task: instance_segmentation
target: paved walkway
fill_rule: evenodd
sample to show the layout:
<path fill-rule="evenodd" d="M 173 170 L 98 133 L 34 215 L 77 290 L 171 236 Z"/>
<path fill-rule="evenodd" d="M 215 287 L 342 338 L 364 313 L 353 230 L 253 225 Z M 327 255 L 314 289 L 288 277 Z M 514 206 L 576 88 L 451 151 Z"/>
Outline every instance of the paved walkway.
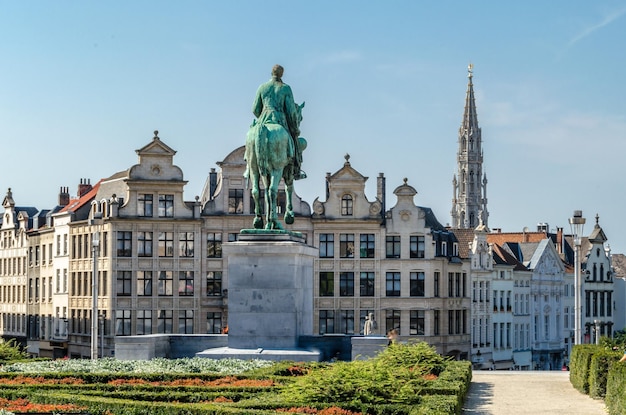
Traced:
<path fill-rule="evenodd" d="M 522 414 L 595 415 L 604 415 L 608 413 L 602 400 L 595 400 L 573 388 L 569 380 L 569 371 L 474 371 L 471 385 L 463 410 L 463 415 L 518 415 Z"/>

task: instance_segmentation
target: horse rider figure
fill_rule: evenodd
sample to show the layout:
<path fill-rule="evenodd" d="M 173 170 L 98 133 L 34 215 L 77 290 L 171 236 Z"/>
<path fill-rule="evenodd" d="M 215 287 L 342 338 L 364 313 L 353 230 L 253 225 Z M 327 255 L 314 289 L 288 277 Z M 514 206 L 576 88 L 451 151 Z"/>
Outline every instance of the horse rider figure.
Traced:
<path fill-rule="evenodd" d="M 285 69 L 280 65 L 275 65 L 272 69 L 272 76 L 271 80 L 263 84 L 258 88 L 253 105 L 252 111 L 256 118 L 255 123 L 263 125 L 267 123 L 278 124 L 282 125 L 289 133 L 291 137 L 294 151 L 291 156 L 293 161 L 292 166 L 293 172 L 293 176 L 295 180 L 306 178 L 306 174 L 301 170 L 302 158 L 302 151 L 299 144 L 299 116 L 290 86 L 282 82 L 282 77 Z"/>

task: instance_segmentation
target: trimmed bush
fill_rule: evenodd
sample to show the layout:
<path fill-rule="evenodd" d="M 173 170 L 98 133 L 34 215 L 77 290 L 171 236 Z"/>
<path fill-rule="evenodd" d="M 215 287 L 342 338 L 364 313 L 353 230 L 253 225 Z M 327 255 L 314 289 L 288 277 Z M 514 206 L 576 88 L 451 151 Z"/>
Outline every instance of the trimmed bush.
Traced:
<path fill-rule="evenodd" d="M 626 363 L 618 362 L 610 365 L 607 377 L 605 404 L 610 415 L 626 415 Z"/>
<path fill-rule="evenodd" d="M 618 361 L 621 356 L 621 353 L 611 350 L 607 350 L 604 348 L 599 348 L 592 354 L 589 371 L 589 395 L 594 398 L 604 398 L 606 393 L 607 377 L 610 365 Z"/>
<path fill-rule="evenodd" d="M 582 345 L 576 345 L 572 348 L 572 352 L 570 362 L 570 381 L 574 387 L 581 392 L 587 394 L 589 393 L 589 374 L 592 356 L 595 352 L 604 349 L 600 346 L 584 344 Z"/>

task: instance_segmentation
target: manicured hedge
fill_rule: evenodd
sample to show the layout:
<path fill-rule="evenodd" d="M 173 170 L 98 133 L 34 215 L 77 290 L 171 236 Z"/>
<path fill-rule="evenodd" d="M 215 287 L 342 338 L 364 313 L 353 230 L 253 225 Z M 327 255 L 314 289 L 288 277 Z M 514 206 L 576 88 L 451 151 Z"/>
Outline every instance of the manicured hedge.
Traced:
<path fill-rule="evenodd" d="M 570 381 L 574 387 L 581 392 L 587 394 L 589 393 L 589 374 L 592 357 L 594 353 L 600 349 L 600 346 L 584 344 L 585 345 L 577 345 L 573 347 L 570 362 Z"/>
<path fill-rule="evenodd" d="M 626 363 L 618 363 L 611 364 L 607 377 L 605 404 L 610 415 L 626 415 Z"/>
<path fill-rule="evenodd" d="M 611 350 L 607 350 L 603 348 L 599 348 L 592 354 L 589 371 L 589 395 L 594 398 L 604 398 L 606 393 L 607 381 L 607 377 L 610 365 L 618 361 L 621 356 L 621 353 Z"/>
<path fill-rule="evenodd" d="M 27 374 L 11 373 L 0 375 L 0 397 L 11 399 L 25 398 L 34 404 L 59 404 L 72 403 L 81 407 L 92 415 L 171 415 L 227 415 L 258 415 L 282 413 L 332 415 L 438 415 L 459 414 L 471 380 L 471 363 L 453 361 L 438 355 L 432 347 L 423 342 L 390 346 L 373 359 L 350 362 L 322 363 L 303 363 L 281 362 L 268 367 L 260 367 L 238 375 L 222 376 L 211 373 L 172 374 L 168 373 L 96 373 L 92 372 Z"/>

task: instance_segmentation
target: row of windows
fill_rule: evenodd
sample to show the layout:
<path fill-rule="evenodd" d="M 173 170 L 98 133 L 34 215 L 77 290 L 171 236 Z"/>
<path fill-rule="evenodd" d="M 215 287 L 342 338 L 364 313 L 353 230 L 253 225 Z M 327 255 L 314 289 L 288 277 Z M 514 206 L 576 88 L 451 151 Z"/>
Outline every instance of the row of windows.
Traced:
<path fill-rule="evenodd" d="M 154 312 L 150 310 L 117 310 L 115 314 L 114 335 L 131 335 L 132 318 L 136 321 L 136 335 L 159 333 L 174 333 L 174 316 L 177 317 L 178 326 L 176 333 L 194 334 L 194 310 L 180 310 L 176 313 L 172 310 L 158 310 Z M 52 321 L 51 316 L 32 316 L 27 330 L 26 314 L 0 313 L 0 330 L 7 333 L 14 332 L 27 332 L 30 338 L 48 338 L 52 335 L 56 336 L 64 334 L 68 324 L 70 333 L 89 335 L 91 331 L 91 310 L 71 310 L 71 319 L 58 320 L 53 333 L 49 333 L 50 329 L 45 326 Z M 206 323 L 206 334 L 218 334 L 222 332 L 222 312 L 207 312 Z M 104 335 L 110 335 L 109 321 L 106 315 L 106 311 L 102 311 L 101 318 L 101 330 Z M 152 324 L 154 320 L 156 327 Z"/>
<path fill-rule="evenodd" d="M 359 234 L 359 258 L 376 258 L 375 234 Z M 339 258 L 354 258 L 356 254 L 355 251 L 355 234 L 347 233 L 339 234 Z M 320 258 L 333 258 L 335 255 L 335 234 L 329 233 L 324 233 L 319 235 L 319 254 Z M 425 258 L 425 236 L 410 236 L 409 247 L 409 258 Z M 401 237 L 397 235 L 386 236 L 385 248 L 386 250 L 386 258 L 401 258 Z"/>
<path fill-rule="evenodd" d="M 72 236 L 72 254 L 74 259 L 90 258 L 93 253 L 93 234 L 89 233 L 90 234 L 78 234 Z M 98 256 L 108 256 L 108 232 L 102 232 L 101 239 L 98 248 Z"/>
<path fill-rule="evenodd" d="M 71 272 L 71 285 L 70 296 L 92 296 L 92 272 Z M 107 271 L 100 271 L 98 283 L 99 289 L 98 296 L 108 296 L 108 275 Z"/>
<path fill-rule="evenodd" d="M 3 285 L 0 291 L 0 303 L 21 303 L 26 297 L 26 287 L 22 285 L 10 285 L 12 286 Z"/>
<path fill-rule="evenodd" d="M 404 333 L 401 324 L 403 313 L 409 313 L 409 326 L 407 334 L 410 336 L 427 334 L 426 325 L 426 313 L 431 313 L 430 322 L 432 328 L 428 334 L 436 336 L 440 334 L 440 329 L 441 321 L 440 310 L 384 310 L 384 332 L 386 333 L 393 329 L 397 331 L 400 336 Z M 355 330 L 355 310 L 319 310 L 319 334 L 353 334 L 357 332 L 362 332 L 366 317 L 374 310 L 359 310 L 359 329 Z M 448 310 L 448 334 L 452 335 L 457 334 L 467 334 L 467 310 Z"/>
<path fill-rule="evenodd" d="M 156 232 L 157 244 L 156 256 L 161 257 L 173 257 L 175 252 L 175 241 L 177 241 L 177 249 L 178 257 L 189 258 L 194 257 L 195 253 L 195 241 L 193 232 L 179 232 L 176 240 L 174 232 Z M 136 234 L 136 255 L 140 257 L 151 257 L 155 256 L 154 245 L 155 232 L 139 231 L 134 234 Z M 117 231 L 117 257 L 133 257 L 133 232 L 129 231 Z M 206 254 L 207 258 L 222 258 L 222 233 L 210 232 L 207 235 L 207 250 Z M 228 242 L 233 242 L 237 240 L 237 233 L 228 233 Z"/>
<path fill-rule="evenodd" d="M 612 292 L 608 291 L 585 291 L 585 317 L 603 317 L 606 316 L 611 318 L 613 305 L 612 298 Z"/>
<path fill-rule="evenodd" d="M 29 266 L 40 266 L 40 259 L 42 265 L 51 264 L 53 260 L 53 243 L 49 243 L 46 249 L 46 245 L 36 246 L 30 246 L 28 258 L 29 262 Z M 48 255 L 45 253 L 48 252 Z"/>
<path fill-rule="evenodd" d="M 27 336 L 31 340 L 39 339 L 40 340 L 49 340 L 63 338 L 67 337 L 67 330 L 69 322 L 66 318 L 59 318 L 59 309 L 57 306 L 57 317 L 53 319 L 52 315 L 29 315 L 28 320 Z M 64 312 L 66 312 L 66 308 L 64 306 Z"/>
<path fill-rule="evenodd" d="M 229 189 L 228 202 L 228 214 L 244 214 L 244 189 Z M 341 201 L 341 216 L 353 216 L 353 199 L 351 195 L 343 195 Z M 282 189 L 278 191 L 277 198 L 277 205 L 278 213 L 281 213 L 285 211 L 286 201 L 286 195 L 285 190 Z M 264 214 L 265 204 L 265 189 L 260 189 L 259 196 L 259 202 L 260 214 Z M 250 214 L 254 214 L 255 204 L 252 196 L 250 196 L 249 211 Z"/>
<path fill-rule="evenodd" d="M 174 257 L 174 232 L 157 232 L 157 257 Z M 137 256 L 142 257 L 153 257 L 154 237 L 152 232 L 137 231 L 136 235 L 137 249 Z M 194 257 L 194 232 L 178 232 L 178 257 Z M 133 236 L 131 231 L 117 231 L 117 257 L 131 257 L 133 252 L 132 248 Z"/>
<path fill-rule="evenodd" d="M 14 257 L 12 258 L 3 258 L 0 262 L 0 275 L 4 275 L 8 276 L 15 275 L 24 275 L 27 269 L 26 266 L 26 257 Z"/>
<path fill-rule="evenodd" d="M 26 327 L 26 314 L 8 313 L 0 313 L 1 316 L 0 321 L 0 331 L 3 333 L 21 333 L 25 331 Z"/>
<path fill-rule="evenodd" d="M 157 213 L 159 218 L 169 218 L 174 217 L 174 195 L 170 194 L 160 194 L 158 197 Z M 154 217 L 154 194 L 140 194 L 138 198 L 138 216 L 143 217 Z"/>
<path fill-rule="evenodd" d="M 153 312 L 153 310 L 116 310 L 115 315 L 114 335 L 121 336 L 127 336 L 132 334 L 133 319 L 135 323 L 135 335 L 146 335 L 156 333 L 164 333 L 169 334 L 173 333 L 186 334 L 190 334 L 194 333 L 194 310 L 157 310 Z M 222 312 L 207 312 L 206 321 L 206 334 L 218 334 L 222 332 Z M 175 319 L 177 323 L 176 330 L 174 325 Z"/>
<path fill-rule="evenodd" d="M 117 271 L 116 284 L 116 288 L 117 296 L 129 296 L 133 295 L 133 286 L 137 296 L 172 296 L 174 287 L 174 271 L 163 271 Z M 177 281 L 177 291 L 179 296 L 193 296 L 195 287 L 195 275 L 194 271 L 179 271 Z M 209 271 L 206 275 L 206 296 L 222 296 L 222 271 Z M 157 277 L 156 284 L 156 290 L 153 289 L 154 279 L 155 275 Z"/>
<path fill-rule="evenodd" d="M 426 278 L 424 272 L 418 271 L 409 273 L 409 296 L 418 297 L 422 297 L 426 296 Z M 372 297 L 376 295 L 375 272 L 360 272 L 359 281 L 359 297 Z M 351 297 L 355 296 L 355 272 L 339 272 L 339 296 L 344 297 Z M 335 295 L 335 273 L 330 271 L 319 272 L 319 295 L 323 297 Z M 387 272 L 385 283 L 385 296 L 401 296 L 401 272 Z M 440 272 L 434 272 L 432 281 L 433 287 L 433 297 L 439 297 L 439 288 Z"/>
<path fill-rule="evenodd" d="M 67 293 L 68 286 L 67 275 L 67 269 L 63 269 L 63 275 L 61 278 L 61 270 L 57 268 L 55 283 L 53 293 L 53 277 L 29 278 L 29 302 L 34 302 L 45 301 L 46 297 L 50 301 L 52 301 L 52 294 Z M 1 297 L 0 301 L 4 301 Z"/>
<path fill-rule="evenodd" d="M 493 348 L 498 349 L 510 348 L 521 349 L 530 348 L 530 323 L 520 324 L 514 324 L 512 329 L 511 323 L 506 323 L 502 322 L 490 324 L 489 318 L 472 319 L 472 347 L 476 348 L 481 347 L 490 347 L 492 344 L 490 340 L 493 339 Z M 513 333 L 513 339 L 511 338 Z"/>

